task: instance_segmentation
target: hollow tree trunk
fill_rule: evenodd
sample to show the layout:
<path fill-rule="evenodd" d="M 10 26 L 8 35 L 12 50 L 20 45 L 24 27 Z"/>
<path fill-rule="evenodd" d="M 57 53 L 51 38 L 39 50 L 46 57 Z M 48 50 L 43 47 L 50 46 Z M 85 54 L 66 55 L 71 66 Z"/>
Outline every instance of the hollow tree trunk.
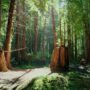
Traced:
<path fill-rule="evenodd" d="M 6 39 L 5 38 L 4 50 L 8 52 L 5 52 L 5 57 L 8 69 L 9 68 L 11 68 L 10 58 L 11 56 L 11 51 L 10 53 L 11 49 L 11 40 L 12 36 L 11 38 L 12 32 L 12 26 L 13 14 L 14 10 L 15 0 L 11 0 L 10 2 L 9 13 L 7 26 Z"/>

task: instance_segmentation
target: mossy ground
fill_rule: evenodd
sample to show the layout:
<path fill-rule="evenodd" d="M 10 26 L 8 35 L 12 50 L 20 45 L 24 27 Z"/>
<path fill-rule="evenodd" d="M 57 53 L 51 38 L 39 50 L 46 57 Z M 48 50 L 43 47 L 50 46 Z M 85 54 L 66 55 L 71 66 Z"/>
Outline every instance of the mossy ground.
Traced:
<path fill-rule="evenodd" d="M 75 71 L 76 72 L 72 71 L 74 72 L 60 73 L 54 73 L 50 75 L 44 77 L 40 77 L 32 81 L 24 90 L 90 90 L 90 76 L 87 74 L 80 73 Z"/>

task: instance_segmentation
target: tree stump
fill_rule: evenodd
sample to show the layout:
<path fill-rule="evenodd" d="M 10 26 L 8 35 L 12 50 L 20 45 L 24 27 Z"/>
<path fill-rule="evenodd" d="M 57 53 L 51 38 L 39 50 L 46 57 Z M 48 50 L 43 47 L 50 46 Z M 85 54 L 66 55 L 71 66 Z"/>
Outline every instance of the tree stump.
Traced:
<path fill-rule="evenodd" d="M 8 71 L 8 70 L 5 59 L 4 52 L 2 51 L 0 51 L 0 71 L 4 71 L 4 72 Z"/>
<path fill-rule="evenodd" d="M 51 62 L 50 67 L 52 72 L 65 71 L 67 71 L 69 68 L 69 63 L 68 52 L 68 48 L 64 46 L 60 46 L 62 47 L 57 47 L 53 50 Z"/>

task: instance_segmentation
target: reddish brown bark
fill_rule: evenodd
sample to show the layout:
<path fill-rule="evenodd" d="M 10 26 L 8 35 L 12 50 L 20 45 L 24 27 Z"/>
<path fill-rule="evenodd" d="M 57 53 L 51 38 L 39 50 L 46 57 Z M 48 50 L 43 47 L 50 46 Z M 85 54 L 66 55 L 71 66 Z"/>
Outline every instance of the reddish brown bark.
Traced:
<path fill-rule="evenodd" d="M 54 13 L 54 9 L 53 6 L 51 10 L 52 22 L 52 29 L 54 37 L 54 48 L 56 48 L 57 44 L 57 37 L 55 27 L 55 17 Z"/>
<path fill-rule="evenodd" d="M 59 48 L 57 47 L 55 48 L 54 49 L 52 55 L 50 67 L 52 72 L 58 71 L 58 69 L 60 70 L 59 66 L 58 68 L 59 61 Z"/>
<path fill-rule="evenodd" d="M 4 72 L 8 71 L 8 69 L 6 65 L 6 63 L 4 53 L 3 51 L 0 51 L 0 71 L 4 71 Z"/>
<path fill-rule="evenodd" d="M 16 14 L 17 12 L 16 21 L 17 24 L 16 29 L 16 49 L 19 49 L 20 47 L 20 34 L 19 36 L 20 30 L 20 10 L 19 12 L 20 8 L 19 3 L 21 2 L 17 1 L 16 4 Z M 17 51 L 16 54 L 16 60 L 19 61 L 20 61 L 19 55 L 20 57 L 20 51 Z"/>
<path fill-rule="evenodd" d="M 2 0 L 0 0 L 0 32 L 1 30 L 1 20 L 2 8 L 2 4 L 1 6 Z"/>
<path fill-rule="evenodd" d="M 68 48 L 67 48 L 63 46 L 59 47 L 61 48 L 56 47 L 53 52 L 50 66 L 52 72 L 65 71 L 67 71 L 69 69 L 69 65 L 68 52 Z"/>
<path fill-rule="evenodd" d="M 14 10 L 15 0 L 11 0 L 10 2 L 9 13 L 7 27 L 7 29 L 5 42 L 4 46 L 5 44 L 4 49 L 5 51 L 9 51 L 10 52 L 5 52 L 5 57 L 8 69 L 9 68 L 11 68 L 10 58 L 11 56 L 11 52 L 10 54 L 11 48 L 11 40 L 12 36 L 11 38 L 12 32 L 12 26 L 13 14 Z"/>

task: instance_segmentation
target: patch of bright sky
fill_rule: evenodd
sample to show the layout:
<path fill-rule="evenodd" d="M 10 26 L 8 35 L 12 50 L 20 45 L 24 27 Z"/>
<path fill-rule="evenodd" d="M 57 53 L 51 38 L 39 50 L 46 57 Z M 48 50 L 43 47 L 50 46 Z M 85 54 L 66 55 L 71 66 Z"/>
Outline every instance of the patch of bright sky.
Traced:
<path fill-rule="evenodd" d="M 64 0 L 63 1 L 57 0 L 58 1 L 54 3 L 56 3 L 55 8 L 57 13 L 59 13 L 61 9 L 62 10 L 65 9 L 66 4 Z"/>

